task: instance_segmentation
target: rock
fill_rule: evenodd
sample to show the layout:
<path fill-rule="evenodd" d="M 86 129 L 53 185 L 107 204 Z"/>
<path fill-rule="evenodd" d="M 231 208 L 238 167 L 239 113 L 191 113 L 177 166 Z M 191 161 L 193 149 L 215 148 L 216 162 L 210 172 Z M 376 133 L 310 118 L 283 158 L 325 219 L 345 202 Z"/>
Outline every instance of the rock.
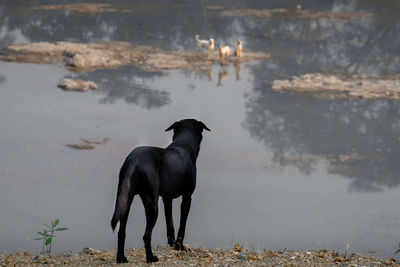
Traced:
<path fill-rule="evenodd" d="M 237 259 L 241 260 L 242 261 L 246 260 L 247 258 L 244 254 L 240 253 L 237 255 Z"/>
<path fill-rule="evenodd" d="M 90 90 L 94 90 L 98 88 L 97 84 L 95 82 L 91 81 L 85 81 L 78 79 L 79 80 L 74 80 L 66 78 L 65 78 L 61 80 L 60 81 L 57 86 L 65 90 L 70 91 L 78 91 L 82 92 Z"/>
<path fill-rule="evenodd" d="M 40 255 L 36 255 L 32 260 L 33 263 L 41 263 L 42 261 L 42 257 Z"/>

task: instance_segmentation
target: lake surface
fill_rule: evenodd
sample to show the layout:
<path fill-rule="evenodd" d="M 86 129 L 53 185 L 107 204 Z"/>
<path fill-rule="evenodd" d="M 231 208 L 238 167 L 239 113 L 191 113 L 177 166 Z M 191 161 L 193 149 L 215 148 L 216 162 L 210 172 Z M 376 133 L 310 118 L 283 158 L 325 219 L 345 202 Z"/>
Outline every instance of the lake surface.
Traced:
<path fill-rule="evenodd" d="M 198 118 L 213 131 L 205 133 L 198 161 L 198 181 L 188 221 L 185 243 L 196 246 L 229 248 L 236 242 L 255 249 L 307 249 L 322 248 L 392 257 L 400 239 L 400 217 L 398 205 L 400 190 L 400 102 L 385 99 L 373 100 L 349 99 L 335 100 L 321 99 L 295 92 L 276 92 L 271 89 L 272 80 L 310 73 L 335 73 L 379 75 L 400 73 L 400 5 L 398 1 L 267 1 L 217 1 L 192 1 L 188 2 L 160 1 L 142 2 L 112 1 L 119 11 L 90 14 L 63 10 L 38 10 L 34 8 L 54 1 L 35 1 L 35 5 L 20 1 L 0 2 L 0 47 L 18 43 L 46 41 L 74 41 L 78 42 L 127 41 L 135 45 L 150 45 L 171 50 L 192 50 L 196 48 L 194 35 L 199 34 L 202 38 L 213 37 L 217 42 L 233 46 L 239 38 L 244 41 L 244 48 L 273 54 L 271 59 L 243 64 L 239 68 L 215 66 L 201 74 L 178 70 L 154 72 L 145 72 L 133 67 L 73 73 L 56 66 L 0 62 L 0 253 L 20 251 L 40 252 L 41 242 L 33 240 L 43 224 L 57 218 L 70 230 L 58 233 L 53 245 L 56 252 L 93 247 L 100 249 L 116 249 L 118 236 L 112 233 L 110 223 L 115 201 L 119 169 L 128 153 L 138 145 L 168 146 L 173 136 L 163 131 L 175 121 L 185 118 Z M 262 19 L 251 17 L 223 17 L 220 12 L 234 7 L 261 8 L 295 8 L 299 3 L 303 8 L 322 11 L 371 12 L 373 16 L 355 20 L 270 18 Z M 144 210 L 140 200 L 136 198 L 131 209 L 127 233 L 127 247 L 141 247 L 145 221 Z M 56 87 L 64 76 L 96 81 L 99 90 L 84 93 L 66 92 Z M 163 210 L 160 201 L 160 213 L 153 235 L 153 245 L 166 245 L 166 234 Z M 108 141 L 90 150 L 76 150 L 66 145 L 82 143 L 82 138 Z M 176 229 L 178 221 L 180 199 L 174 202 Z M 58 1 L 74 4 L 80 1 Z"/>

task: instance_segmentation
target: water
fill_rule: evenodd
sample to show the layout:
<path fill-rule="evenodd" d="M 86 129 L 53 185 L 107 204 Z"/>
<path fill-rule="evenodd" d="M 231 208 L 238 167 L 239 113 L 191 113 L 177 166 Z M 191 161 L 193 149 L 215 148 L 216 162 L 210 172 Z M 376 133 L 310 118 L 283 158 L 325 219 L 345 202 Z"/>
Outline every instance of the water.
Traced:
<path fill-rule="evenodd" d="M 238 5 L 253 8 L 294 8 L 298 3 L 305 9 L 328 11 L 360 11 L 373 12 L 374 16 L 358 20 L 258 19 L 250 17 L 221 17 L 221 10 L 206 8 L 215 2 L 166 3 L 132 4 L 128 1 L 116 1 L 115 5 L 133 11 L 129 13 L 76 14 L 71 11 L 32 10 L 24 1 L 3 1 L 0 5 L 0 45 L 42 41 L 71 41 L 88 42 L 113 40 L 126 41 L 136 45 L 152 45 L 171 50 L 194 49 L 194 35 L 213 36 L 217 43 L 234 44 L 240 37 L 244 42 L 245 48 L 272 53 L 272 59 L 240 65 L 240 76 L 233 66 L 225 67 L 214 65 L 211 70 L 201 74 L 179 71 L 144 72 L 133 67 L 76 73 L 54 66 L 0 62 L 0 252 L 28 251 L 39 253 L 42 244 L 34 240 L 43 223 L 58 217 L 69 230 L 58 234 L 54 244 L 55 252 L 93 247 L 100 249 L 116 248 L 117 235 L 111 232 L 110 221 L 113 212 L 119 168 L 127 154 L 137 145 L 167 146 L 172 135 L 163 131 L 176 120 L 193 117 L 203 121 L 213 131 L 205 133 L 198 162 L 198 182 L 189 216 L 185 244 L 210 247 L 229 247 L 238 242 L 257 249 L 301 249 L 326 248 L 342 250 L 348 245 L 350 251 L 392 257 L 400 239 L 400 217 L 396 203 L 399 198 L 400 169 L 398 162 L 400 143 L 400 103 L 388 100 L 326 100 L 299 93 L 275 93 L 270 86 L 273 80 L 314 72 L 381 75 L 399 72 L 400 21 L 397 15 L 400 7 L 397 1 L 364 1 L 270 1 L 221 1 L 217 3 L 226 10 Z M 128 224 L 127 247 L 141 247 L 145 222 L 144 211 L 139 199 L 135 199 Z M 56 85 L 64 76 L 95 81 L 101 87 L 97 91 L 82 93 L 61 91 Z M 160 213 L 153 237 L 153 245 L 166 245 L 166 235 L 163 210 L 160 202 Z M 110 139 L 91 150 L 75 150 L 65 145 L 82 143 L 81 138 Z M 361 160 L 340 161 L 340 155 L 359 155 Z M 178 220 L 180 199 L 174 202 L 176 229 Z M 36 1 L 50 5 L 52 1 Z"/>

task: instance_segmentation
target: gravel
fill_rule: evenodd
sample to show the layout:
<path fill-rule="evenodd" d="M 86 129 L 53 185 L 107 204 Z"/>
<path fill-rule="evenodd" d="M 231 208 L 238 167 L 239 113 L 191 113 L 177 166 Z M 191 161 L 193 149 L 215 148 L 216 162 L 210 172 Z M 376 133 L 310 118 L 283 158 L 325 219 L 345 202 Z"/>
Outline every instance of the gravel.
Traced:
<path fill-rule="evenodd" d="M 393 258 L 383 259 L 370 256 L 364 256 L 356 254 L 346 255 L 338 251 L 325 249 L 304 251 L 276 251 L 270 250 L 258 251 L 250 250 L 236 244 L 233 249 L 210 249 L 199 247 L 187 247 L 186 251 L 178 251 L 166 246 L 161 246 L 153 247 L 153 252 L 159 257 L 159 262 L 151 264 L 153 266 L 349 266 L 400 266 L 400 262 Z M 12 253 L 0 255 L 0 266 L 40 266 L 44 265 L 51 266 L 116 266 L 116 250 L 98 250 L 91 248 L 86 248 L 76 254 L 68 252 L 63 254 L 51 255 L 31 255 L 29 252 L 12 254 Z M 145 252 L 143 248 L 132 248 L 124 250 L 129 263 L 118 266 L 150 266 L 146 263 Z"/>

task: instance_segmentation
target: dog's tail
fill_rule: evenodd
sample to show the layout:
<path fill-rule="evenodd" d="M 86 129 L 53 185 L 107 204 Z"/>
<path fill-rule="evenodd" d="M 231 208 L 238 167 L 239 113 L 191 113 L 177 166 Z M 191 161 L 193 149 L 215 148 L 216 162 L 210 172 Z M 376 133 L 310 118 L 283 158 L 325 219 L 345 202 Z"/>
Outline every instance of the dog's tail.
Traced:
<path fill-rule="evenodd" d="M 117 196 L 114 213 L 111 222 L 111 226 L 114 231 L 117 224 L 120 220 L 122 216 L 128 211 L 128 205 L 131 203 L 130 198 L 134 196 L 130 196 L 131 189 L 131 178 L 135 170 L 135 166 L 130 165 L 125 162 L 122 167 L 119 176 L 119 181 L 118 185 Z"/>

